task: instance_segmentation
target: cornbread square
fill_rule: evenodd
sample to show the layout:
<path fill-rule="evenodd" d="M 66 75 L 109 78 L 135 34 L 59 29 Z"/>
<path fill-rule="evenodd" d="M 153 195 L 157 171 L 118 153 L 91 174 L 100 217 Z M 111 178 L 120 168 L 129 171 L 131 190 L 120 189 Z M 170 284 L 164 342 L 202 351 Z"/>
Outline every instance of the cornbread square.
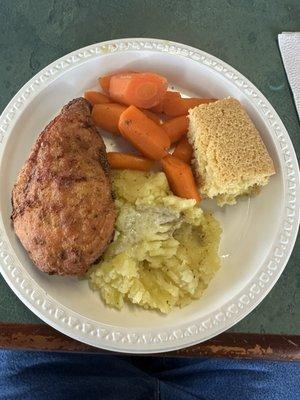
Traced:
<path fill-rule="evenodd" d="M 192 163 L 199 187 L 200 193 L 205 197 L 216 198 L 218 205 L 235 204 L 238 196 L 259 192 L 260 187 L 267 184 L 270 176 L 275 173 L 274 164 L 257 130 L 238 100 L 231 97 L 211 103 L 197 106 L 189 111 L 189 123 L 188 140 L 193 147 L 194 155 Z"/>

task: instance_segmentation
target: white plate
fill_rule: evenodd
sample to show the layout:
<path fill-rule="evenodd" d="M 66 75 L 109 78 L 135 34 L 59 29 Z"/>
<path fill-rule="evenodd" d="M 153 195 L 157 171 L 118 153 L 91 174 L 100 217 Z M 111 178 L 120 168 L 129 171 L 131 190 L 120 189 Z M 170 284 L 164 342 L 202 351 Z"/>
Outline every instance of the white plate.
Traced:
<path fill-rule="evenodd" d="M 291 253 L 296 237 L 299 221 L 299 172 L 295 153 L 289 137 L 279 117 L 264 96 L 241 74 L 217 58 L 191 47 L 167 41 L 152 39 L 123 39 L 92 45 L 74 52 L 54 62 L 31 79 L 15 96 L 4 111 L 0 119 L 1 185 L 0 257 L 2 274 L 16 295 L 40 318 L 58 330 L 80 341 L 102 348 L 123 352 L 139 353 L 160 352 L 177 349 L 203 341 L 227 329 L 243 318 L 266 296 L 281 274 Z M 259 130 L 274 160 L 277 173 L 257 197 L 238 201 L 238 205 L 217 209 L 212 201 L 207 201 L 204 207 L 213 207 L 223 227 L 223 233 L 220 251 L 222 266 L 203 298 L 182 309 L 178 309 L 167 316 L 128 305 L 120 312 L 106 307 L 97 294 L 90 290 L 86 281 L 80 281 L 75 278 L 49 276 L 37 270 L 32 264 L 15 235 L 10 222 L 11 206 L 11 192 L 17 173 L 27 158 L 31 147 L 44 126 L 56 115 L 64 104 L 95 85 L 97 77 L 117 69 L 155 71 L 166 76 L 171 83 L 188 95 L 222 98 L 230 95 L 240 100 Z M 108 147 L 116 146 L 106 134 Z"/>

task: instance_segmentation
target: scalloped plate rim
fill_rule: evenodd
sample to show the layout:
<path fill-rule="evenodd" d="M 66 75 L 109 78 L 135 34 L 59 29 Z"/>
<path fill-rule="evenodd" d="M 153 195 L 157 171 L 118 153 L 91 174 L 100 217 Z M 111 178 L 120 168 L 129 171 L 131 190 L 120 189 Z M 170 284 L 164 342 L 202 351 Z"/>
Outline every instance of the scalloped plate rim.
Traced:
<path fill-rule="evenodd" d="M 51 63 L 35 75 L 19 90 L 6 107 L 0 117 L 0 128 L 7 115 L 20 98 L 35 82 L 52 69 L 69 58 L 77 56 L 78 60 L 69 66 L 60 69 L 43 82 L 39 83 L 37 90 L 32 90 L 24 103 L 34 97 L 51 82 L 63 74 L 92 58 L 100 57 L 101 53 L 96 51 L 101 47 L 123 44 L 154 45 L 173 46 L 175 50 L 199 55 L 198 61 L 183 53 L 177 56 L 190 58 L 197 62 L 201 63 L 201 57 L 215 63 L 233 73 L 250 87 L 273 115 L 274 119 L 286 141 L 294 167 L 294 172 L 296 179 L 295 200 L 297 207 L 297 217 L 292 225 L 292 233 L 286 250 L 284 254 L 284 260 L 279 263 L 272 281 L 262 287 L 257 296 L 238 307 L 237 298 L 252 297 L 245 293 L 240 293 L 220 308 L 217 313 L 206 321 L 202 321 L 202 325 L 214 317 L 210 327 L 199 329 L 195 324 L 186 327 L 184 323 L 168 332 L 158 332 L 158 329 L 144 331 L 143 328 L 127 329 L 123 332 L 121 328 L 114 328 L 86 318 L 55 301 L 56 310 L 48 316 L 47 309 L 43 312 L 38 308 L 38 304 L 33 304 L 30 300 L 30 295 L 24 293 L 9 273 L 9 269 L 4 266 L 1 260 L 1 271 L 4 278 L 13 291 L 28 308 L 44 321 L 59 331 L 75 339 L 87 344 L 104 349 L 127 353 L 157 353 L 175 350 L 208 340 L 231 327 L 251 312 L 266 296 L 278 280 L 286 265 L 293 249 L 296 240 L 299 223 L 299 200 L 300 192 L 298 163 L 292 143 L 286 130 L 279 116 L 265 97 L 249 80 L 228 64 L 206 52 L 190 46 L 168 40 L 144 38 L 124 38 L 96 43 L 71 52 Z M 81 332 L 75 328 L 54 318 L 54 314 L 61 310 L 70 314 L 67 318 L 82 319 Z M 2 261 L 9 256 L 14 258 L 12 249 L 8 241 L 2 240 L 0 247 Z M 12 130 L 22 110 L 22 106 L 17 109 L 7 130 Z M 18 263 L 28 281 L 38 291 L 42 291 L 34 280 L 30 278 L 23 266 Z M 90 324 L 95 331 L 103 329 L 102 336 L 92 335 L 90 330 L 87 334 L 84 329 Z M 264 119 L 266 118 L 262 110 L 247 93 L 244 93 Z M 8 134 L 0 143 L 1 162 Z M 244 290 L 254 284 L 261 272 L 260 269 L 254 276 Z M 144 48 L 148 51 L 175 53 L 167 49 Z M 238 309 L 226 316 L 229 302 Z M 227 79 L 230 78 L 208 64 L 202 63 Z M 140 48 L 118 49 L 115 51 L 144 51 Z M 268 254 L 262 266 L 266 263 L 274 249 L 274 242 Z M 85 59 L 77 55 L 86 52 L 90 52 L 90 56 Z M 278 143 L 274 140 L 281 163 L 283 155 L 279 153 Z M 44 292 L 44 301 L 54 302 Z M 284 185 L 287 189 L 287 180 L 286 171 L 284 171 Z M 282 232 L 279 228 L 276 236 L 277 242 Z M 287 191 L 285 191 L 284 204 L 287 203 Z M 166 334 L 169 335 L 166 340 L 160 338 Z M 284 207 L 280 218 L 283 223 Z M 4 227 L 1 215 L 1 231 Z M 111 52 L 105 50 L 102 54 L 107 54 Z M 190 332 L 195 326 L 196 332 Z M 120 334 L 123 339 L 116 339 Z M 222 316 L 221 321 L 217 319 Z M 9 248 L 10 252 L 5 249 Z"/>

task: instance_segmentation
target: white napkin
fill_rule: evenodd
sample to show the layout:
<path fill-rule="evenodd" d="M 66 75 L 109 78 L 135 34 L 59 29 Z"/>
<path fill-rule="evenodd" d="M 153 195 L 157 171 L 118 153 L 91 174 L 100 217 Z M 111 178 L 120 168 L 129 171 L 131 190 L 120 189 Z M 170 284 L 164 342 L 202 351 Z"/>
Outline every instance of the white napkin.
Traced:
<path fill-rule="evenodd" d="M 279 46 L 281 53 L 285 69 L 287 74 L 288 80 L 292 90 L 297 111 L 300 120 L 300 32 L 284 32 L 278 35 Z"/>

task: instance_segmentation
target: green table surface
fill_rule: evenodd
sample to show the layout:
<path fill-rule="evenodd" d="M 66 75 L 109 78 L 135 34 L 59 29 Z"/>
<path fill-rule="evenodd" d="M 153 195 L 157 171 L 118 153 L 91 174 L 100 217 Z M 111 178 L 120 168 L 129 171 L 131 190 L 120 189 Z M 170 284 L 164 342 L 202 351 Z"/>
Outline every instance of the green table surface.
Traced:
<path fill-rule="evenodd" d="M 200 1 L 114 0 L 61 0 L 0 0 L 0 111 L 2 111 L 11 98 L 20 88 L 27 81 L 40 70 L 56 59 L 70 52 L 86 45 L 111 39 L 129 37 L 149 37 L 167 39 L 187 44 L 201 49 L 218 57 L 231 65 L 251 80 L 273 105 L 286 127 L 298 154 L 300 150 L 300 136 L 298 119 L 278 48 L 277 35 L 283 31 L 300 31 L 300 4 L 298 0 L 275 0 L 271 1 L 253 0 L 240 1 L 236 0 L 219 1 L 215 0 Z M 295 248 L 287 266 L 279 281 L 270 293 L 254 311 L 234 327 L 232 331 L 240 332 L 300 334 L 300 251 L 298 238 Z M 0 282 L 0 322 L 29 323 L 40 322 L 39 318 L 29 311 L 13 293 L 1 277 Z"/>

